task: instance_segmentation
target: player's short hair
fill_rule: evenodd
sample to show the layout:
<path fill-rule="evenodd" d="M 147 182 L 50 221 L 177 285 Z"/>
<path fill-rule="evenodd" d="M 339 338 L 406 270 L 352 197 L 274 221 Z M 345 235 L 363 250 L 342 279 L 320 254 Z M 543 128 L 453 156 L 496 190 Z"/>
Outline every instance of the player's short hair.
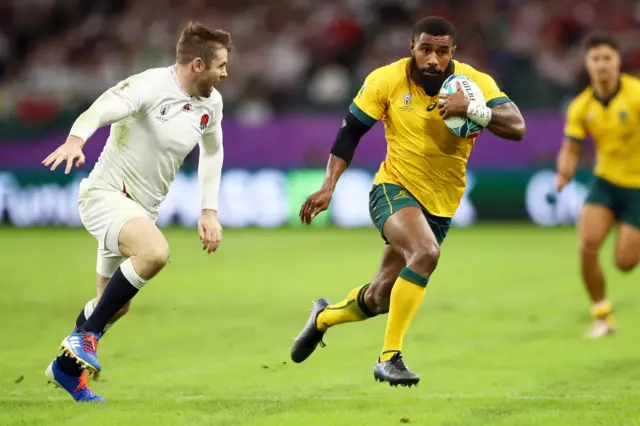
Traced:
<path fill-rule="evenodd" d="M 619 51 L 619 46 L 617 42 L 611 35 L 604 33 L 592 33 L 585 39 L 584 46 L 587 51 L 593 48 L 605 45 L 610 47 L 616 51 Z"/>
<path fill-rule="evenodd" d="M 218 49 L 223 48 L 230 52 L 232 47 L 230 34 L 225 31 L 217 29 L 212 29 L 199 22 L 190 21 L 182 32 L 176 47 L 176 60 L 180 65 L 185 65 L 199 57 L 203 60 L 207 67 L 214 58 Z"/>
<path fill-rule="evenodd" d="M 414 25 L 413 32 L 413 39 L 415 40 L 420 37 L 420 35 L 424 33 L 434 36 L 450 36 L 453 40 L 455 44 L 457 37 L 457 32 L 455 26 L 447 20 L 438 16 L 429 16 L 419 21 Z"/>

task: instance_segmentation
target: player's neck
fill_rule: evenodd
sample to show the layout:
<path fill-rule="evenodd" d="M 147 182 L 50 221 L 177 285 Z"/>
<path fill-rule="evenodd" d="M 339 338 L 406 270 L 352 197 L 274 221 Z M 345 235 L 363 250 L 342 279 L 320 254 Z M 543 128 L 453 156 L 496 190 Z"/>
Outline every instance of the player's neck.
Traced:
<path fill-rule="evenodd" d="M 618 78 L 607 81 L 593 81 L 592 84 L 593 89 L 596 96 L 601 99 L 606 99 L 610 98 L 614 95 L 617 90 L 619 85 L 620 78 L 618 75 Z"/>
<path fill-rule="evenodd" d="M 189 77 L 189 70 L 179 64 L 174 64 L 174 70 L 177 76 L 178 82 L 181 86 L 182 90 L 184 91 L 192 97 L 197 95 L 197 90 L 194 83 Z"/>

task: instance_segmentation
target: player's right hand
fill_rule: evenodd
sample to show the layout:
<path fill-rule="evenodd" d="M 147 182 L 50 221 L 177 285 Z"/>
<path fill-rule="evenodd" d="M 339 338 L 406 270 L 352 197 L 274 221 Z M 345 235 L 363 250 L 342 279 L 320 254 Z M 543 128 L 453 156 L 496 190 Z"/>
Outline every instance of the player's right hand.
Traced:
<path fill-rule="evenodd" d="M 564 187 L 569 183 L 570 179 L 563 175 L 558 173 L 556 176 L 556 181 L 555 186 L 557 193 L 561 192 Z"/>
<path fill-rule="evenodd" d="M 301 208 L 299 214 L 302 223 L 310 224 L 313 219 L 320 213 L 328 209 L 333 193 L 333 191 L 323 189 L 316 192 L 309 196 Z"/>
<path fill-rule="evenodd" d="M 44 160 L 41 162 L 45 167 L 49 167 L 51 165 L 50 170 L 53 171 L 62 163 L 66 161 L 65 174 L 69 174 L 75 161 L 76 168 L 85 164 L 85 157 L 82 150 L 84 143 L 79 137 L 73 136 L 69 136 L 64 144 L 59 147 Z"/>

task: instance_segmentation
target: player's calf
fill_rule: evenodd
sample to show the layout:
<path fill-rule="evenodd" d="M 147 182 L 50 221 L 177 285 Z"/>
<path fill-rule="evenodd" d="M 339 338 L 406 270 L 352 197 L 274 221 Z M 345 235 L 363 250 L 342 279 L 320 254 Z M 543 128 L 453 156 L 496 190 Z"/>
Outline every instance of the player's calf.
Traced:
<path fill-rule="evenodd" d="M 614 213 L 608 208 L 602 205 L 594 205 L 587 203 L 582 209 L 578 220 L 579 242 L 581 275 L 592 302 L 596 303 L 605 299 L 605 279 L 599 262 L 598 255 L 600 249 L 615 220 Z"/>
<path fill-rule="evenodd" d="M 388 313 L 390 304 L 391 291 L 400 273 L 405 266 L 405 260 L 401 253 L 392 248 L 391 245 L 386 245 L 383 254 L 381 264 L 371 284 L 366 290 L 364 296 L 364 303 L 372 313 L 376 315 Z"/>
<path fill-rule="evenodd" d="M 386 314 L 389 312 L 391 290 L 395 281 L 395 280 L 388 282 L 373 282 L 365 294 L 365 302 L 371 311 L 373 313 L 377 315 Z"/>
<path fill-rule="evenodd" d="M 621 258 L 623 259 L 616 258 L 615 263 L 618 269 L 623 272 L 630 272 L 634 270 L 638 263 L 636 260 L 630 260 L 626 258 Z"/>
<path fill-rule="evenodd" d="M 76 320 L 74 327 L 74 331 L 78 331 L 91 315 L 93 312 L 97 303 L 97 299 L 90 299 L 84 307 L 79 314 Z M 130 300 L 123 308 L 121 308 L 107 324 L 102 332 L 103 335 L 112 325 L 129 312 L 131 304 Z"/>
<path fill-rule="evenodd" d="M 624 252 L 617 250 L 615 254 L 615 263 L 618 269 L 624 272 L 631 272 L 637 265 L 639 260 L 637 252 Z"/>
<path fill-rule="evenodd" d="M 619 226 L 618 235 L 615 248 L 615 264 L 622 272 L 629 272 L 633 270 L 640 261 L 640 229 L 637 225 L 623 222 Z M 635 214 L 632 220 L 631 221 L 635 223 Z"/>

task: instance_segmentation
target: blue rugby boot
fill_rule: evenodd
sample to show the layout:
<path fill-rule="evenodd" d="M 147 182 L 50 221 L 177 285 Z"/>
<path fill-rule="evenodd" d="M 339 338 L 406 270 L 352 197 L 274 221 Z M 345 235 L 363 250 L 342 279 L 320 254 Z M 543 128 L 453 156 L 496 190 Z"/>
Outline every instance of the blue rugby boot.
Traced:
<path fill-rule="evenodd" d="M 65 373 L 60 369 L 57 363 L 57 360 L 54 359 L 46 369 L 46 375 L 50 383 L 67 391 L 76 402 L 104 402 L 103 398 L 93 393 L 88 386 L 88 373 L 84 370 L 80 376 L 72 376 Z"/>
<path fill-rule="evenodd" d="M 79 330 L 72 333 L 63 340 L 60 347 L 64 353 L 78 362 L 82 368 L 86 370 L 89 374 L 97 375 L 101 372 L 101 367 L 96 355 L 98 343 L 101 333 L 88 332 L 83 330 Z"/>

